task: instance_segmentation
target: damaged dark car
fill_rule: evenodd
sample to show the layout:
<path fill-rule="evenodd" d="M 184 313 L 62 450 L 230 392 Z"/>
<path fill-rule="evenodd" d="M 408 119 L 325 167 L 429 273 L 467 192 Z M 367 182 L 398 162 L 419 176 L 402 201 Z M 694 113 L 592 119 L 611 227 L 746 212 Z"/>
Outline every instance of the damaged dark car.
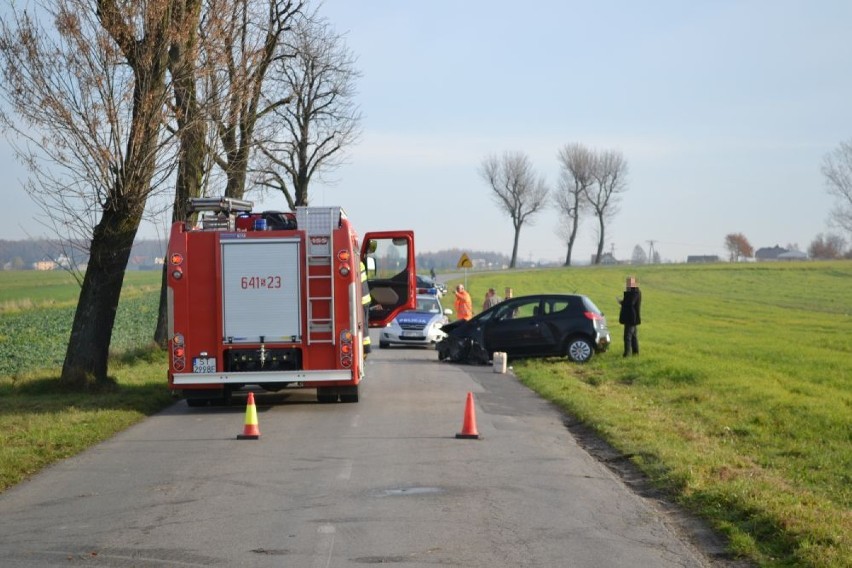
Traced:
<path fill-rule="evenodd" d="M 574 362 L 586 363 L 597 353 L 606 352 L 611 340 L 605 316 L 587 296 L 576 294 L 541 294 L 516 297 L 503 301 L 468 320 L 459 320 L 444 325 L 442 329 L 448 334 L 437 346 L 439 360 L 486 364 L 496 352 L 505 352 L 510 359 L 514 358 L 563 356 Z"/>

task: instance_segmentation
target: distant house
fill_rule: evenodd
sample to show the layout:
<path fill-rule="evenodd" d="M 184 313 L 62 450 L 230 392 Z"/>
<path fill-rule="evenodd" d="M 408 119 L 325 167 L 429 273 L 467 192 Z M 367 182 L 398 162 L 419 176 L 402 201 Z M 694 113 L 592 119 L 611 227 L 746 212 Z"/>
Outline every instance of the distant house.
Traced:
<path fill-rule="evenodd" d="M 597 264 L 604 265 L 616 265 L 621 263 L 610 253 L 603 253 L 600 258 L 600 262 Z M 591 264 L 595 264 L 596 257 L 598 256 L 593 254 L 590 260 Z"/>
<path fill-rule="evenodd" d="M 48 271 L 57 269 L 57 264 L 51 260 L 43 260 L 35 262 L 32 266 L 34 270 L 41 271 Z"/>
<path fill-rule="evenodd" d="M 600 264 L 605 265 L 615 265 L 620 263 L 611 253 L 605 253 L 601 255 Z"/>
<path fill-rule="evenodd" d="M 163 265 L 163 257 L 150 257 L 142 255 L 135 255 L 130 257 L 126 268 L 128 271 L 139 270 L 152 270 L 161 269 Z"/>
<path fill-rule="evenodd" d="M 756 251 L 754 256 L 757 261 L 771 261 L 778 260 L 780 255 L 788 252 L 788 250 L 777 245 L 773 247 L 767 247 L 761 248 Z"/>
<path fill-rule="evenodd" d="M 719 262 L 720 260 L 718 255 L 689 255 L 687 258 L 687 263 L 712 263 Z"/>

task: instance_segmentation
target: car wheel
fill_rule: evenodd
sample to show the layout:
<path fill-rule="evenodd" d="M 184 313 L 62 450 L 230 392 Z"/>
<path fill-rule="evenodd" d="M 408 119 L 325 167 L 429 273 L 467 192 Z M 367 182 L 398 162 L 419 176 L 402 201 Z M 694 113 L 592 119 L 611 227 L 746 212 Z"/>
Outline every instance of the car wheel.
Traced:
<path fill-rule="evenodd" d="M 468 355 L 468 361 L 473 364 L 486 365 L 490 359 L 489 354 L 478 342 L 472 340 Z"/>
<path fill-rule="evenodd" d="M 566 354 L 571 361 L 578 363 L 586 363 L 591 359 L 594 353 L 594 350 L 591 342 L 584 338 L 580 337 L 570 338 L 567 345 Z"/>

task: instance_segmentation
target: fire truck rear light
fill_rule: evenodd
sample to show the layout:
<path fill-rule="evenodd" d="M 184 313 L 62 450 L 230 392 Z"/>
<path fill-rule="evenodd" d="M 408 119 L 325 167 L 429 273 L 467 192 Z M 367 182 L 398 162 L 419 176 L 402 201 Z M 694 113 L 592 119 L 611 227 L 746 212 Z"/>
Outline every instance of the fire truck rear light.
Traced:
<path fill-rule="evenodd" d="M 174 270 L 173 269 L 172 275 L 174 279 L 178 280 L 182 278 L 183 273 L 182 269 L 179 267 Z"/>
<path fill-rule="evenodd" d="M 342 250 L 337 253 L 337 257 L 339 261 L 344 262 L 348 262 L 350 259 L 350 252 L 347 250 Z"/>
<path fill-rule="evenodd" d="M 182 335 L 181 334 L 177 334 L 173 337 L 173 341 L 174 345 L 183 345 L 184 341 L 184 339 Z"/>
<path fill-rule="evenodd" d="M 173 365 L 175 370 L 178 371 L 182 371 L 184 368 L 184 361 L 182 360 L 175 360 Z"/>
<path fill-rule="evenodd" d="M 350 271 L 349 267 L 346 265 L 341 265 L 338 270 L 339 270 L 340 275 L 345 277 L 349 275 Z"/>
<path fill-rule="evenodd" d="M 340 351 L 339 355 L 340 361 L 340 365 L 345 368 L 350 368 L 352 364 L 353 344 L 353 333 L 349 330 L 342 330 L 340 334 Z"/>
<path fill-rule="evenodd" d="M 183 347 L 178 347 L 174 349 L 174 353 L 175 357 L 179 358 L 183 358 L 185 354 L 185 351 Z"/>
<path fill-rule="evenodd" d="M 171 255 L 170 260 L 171 264 L 175 265 L 179 265 L 182 264 L 183 260 L 183 256 L 179 253 L 175 253 Z"/>

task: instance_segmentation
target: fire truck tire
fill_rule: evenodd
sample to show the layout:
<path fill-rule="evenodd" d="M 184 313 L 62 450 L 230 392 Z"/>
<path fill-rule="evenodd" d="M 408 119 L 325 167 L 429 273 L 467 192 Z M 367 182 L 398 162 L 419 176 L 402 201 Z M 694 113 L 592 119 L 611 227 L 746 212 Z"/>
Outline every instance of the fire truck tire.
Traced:
<path fill-rule="evenodd" d="M 338 394 L 336 390 L 332 388 L 319 387 L 317 390 L 317 399 L 319 403 L 327 404 L 330 403 L 336 403 L 338 400 Z"/>
<path fill-rule="evenodd" d="M 353 387 L 343 387 L 340 392 L 340 401 L 343 403 L 357 403 L 359 400 L 359 389 L 357 385 Z"/>

